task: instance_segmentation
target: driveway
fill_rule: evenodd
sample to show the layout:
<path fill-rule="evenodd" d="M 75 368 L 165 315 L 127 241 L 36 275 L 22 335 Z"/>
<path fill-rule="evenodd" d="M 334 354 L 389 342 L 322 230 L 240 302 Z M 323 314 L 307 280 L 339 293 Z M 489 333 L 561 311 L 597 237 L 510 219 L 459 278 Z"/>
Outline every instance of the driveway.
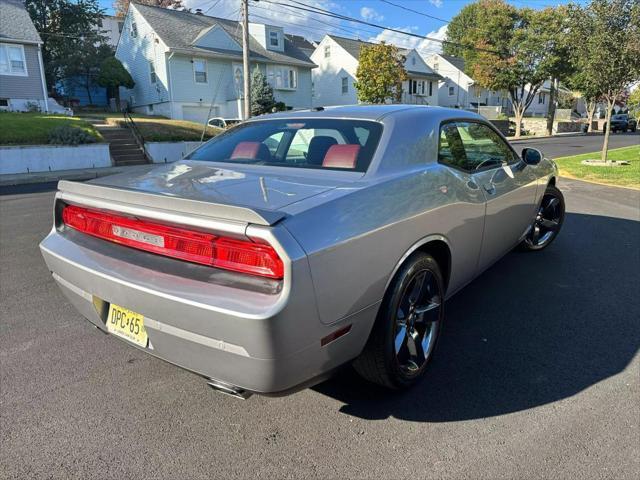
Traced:
<path fill-rule="evenodd" d="M 523 147 L 530 147 L 540 149 L 547 157 L 556 158 L 592 152 L 597 152 L 601 150 L 604 138 L 602 134 L 591 134 L 587 135 L 563 135 L 547 138 L 514 141 L 510 141 L 518 153 Z M 635 145 L 640 145 L 640 131 L 633 132 L 610 134 L 610 149 L 618 148 Z"/>
<path fill-rule="evenodd" d="M 209 390 L 202 379 L 154 358 L 92 328 L 75 311 L 54 285 L 36 246 L 50 228 L 52 192 L 0 197 L 0 304 L 0 478 L 409 478 L 637 478 L 640 473 L 640 406 L 639 348 L 640 192 L 561 179 L 568 211 L 563 232 L 551 248 L 537 254 L 511 253 L 448 302 L 447 322 L 437 355 L 424 382 L 407 393 L 388 393 L 361 381 L 348 371 L 325 383 L 285 398 L 253 397 L 243 402 Z"/>

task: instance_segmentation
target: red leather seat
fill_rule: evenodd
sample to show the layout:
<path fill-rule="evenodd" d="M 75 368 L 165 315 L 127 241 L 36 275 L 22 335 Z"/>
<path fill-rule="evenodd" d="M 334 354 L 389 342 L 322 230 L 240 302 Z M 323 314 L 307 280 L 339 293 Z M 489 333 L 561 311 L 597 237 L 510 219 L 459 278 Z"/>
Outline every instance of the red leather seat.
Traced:
<path fill-rule="evenodd" d="M 357 144 L 343 144 L 339 145 L 334 145 L 330 147 L 325 156 L 322 165 L 323 167 L 338 168 L 352 169 L 356 167 L 357 158 L 361 147 Z"/>
<path fill-rule="evenodd" d="M 268 147 L 264 143 L 258 142 L 247 142 L 241 142 L 237 144 L 230 158 L 231 159 L 258 159 L 266 161 L 270 161 L 271 157 Z"/>

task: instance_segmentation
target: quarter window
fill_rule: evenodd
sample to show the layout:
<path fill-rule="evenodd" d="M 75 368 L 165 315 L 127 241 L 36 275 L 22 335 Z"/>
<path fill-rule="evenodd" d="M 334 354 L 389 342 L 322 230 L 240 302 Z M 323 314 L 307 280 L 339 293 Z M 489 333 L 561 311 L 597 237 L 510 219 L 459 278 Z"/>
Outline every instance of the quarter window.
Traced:
<path fill-rule="evenodd" d="M 452 122 L 441 126 L 438 158 L 440 162 L 469 172 L 473 172 L 484 169 L 498 167 L 505 163 L 513 163 L 516 158 L 509 146 L 496 132 L 487 126 L 476 122 Z"/>
<path fill-rule="evenodd" d="M 207 64 L 206 60 L 198 59 L 193 60 L 194 69 L 195 83 L 207 83 Z"/>
<path fill-rule="evenodd" d="M 9 75 L 26 76 L 27 74 L 24 50 L 22 45 L 0 44 L 0 74 Z"/>

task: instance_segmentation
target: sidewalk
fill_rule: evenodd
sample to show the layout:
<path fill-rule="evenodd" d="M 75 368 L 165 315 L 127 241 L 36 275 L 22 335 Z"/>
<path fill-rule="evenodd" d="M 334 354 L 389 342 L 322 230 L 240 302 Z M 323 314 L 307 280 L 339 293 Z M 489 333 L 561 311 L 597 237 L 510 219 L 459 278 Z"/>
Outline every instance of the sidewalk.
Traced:
<path fill-rule="evenodd" d="M 144 165 L 124 166 L 90 169 L 62 170 L 58 171 L 38 172 L 0 175 L 0 187 L 30 184 L 56 182 L 60 180 L 76 180 L 80 181 L 87 180 L 113 174 L 125 172 L 134 172 L 138 170 L 143 170 L 155 166 L 152 164 Z"/>

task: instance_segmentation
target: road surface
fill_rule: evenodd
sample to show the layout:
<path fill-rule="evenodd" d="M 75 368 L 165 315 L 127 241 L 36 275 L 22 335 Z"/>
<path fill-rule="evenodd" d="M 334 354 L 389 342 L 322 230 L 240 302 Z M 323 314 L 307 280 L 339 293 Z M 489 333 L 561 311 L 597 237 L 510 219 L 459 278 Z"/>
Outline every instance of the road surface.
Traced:
<path fill-rule="evenodd" d="M 447 303 L 447 323 L 438 350 L 424 383 L 406 393 L 390 393 L 366 384 L 348 372 L 318 386 L 284 398 L 253 397 L 243 402 L 209 390 L 203 379 L 154 358 L 92 328 L 75 311 L 55 286 L 36 246 L 50 229 L 52 192 L 0 197 L 0 478 L 118 479 L 133 478 L 322 478 L 638 478 L 640 474 L 640 385 L 638 348 L 640 344 L 639 245 L 640 192 L 561 180 L 568 208 L 564 229 L 552 247 L 536 254 L 511 253 Z"/>
<path fill-rule="evenodd" d="M 604 137 L 600 134 L 588 135 L 562 135 L 554 137 L 528 140 L 510 141 L 518 153 L 525 147 L 539 148 L 547 157 L 554 158 L 581 154 L 600 151 L 602 148 Z M 610 135 L 610 149 L 619 148 L 634 145 L 640 145 L 640 131 L 633 133 L 618 133 Z"/>

